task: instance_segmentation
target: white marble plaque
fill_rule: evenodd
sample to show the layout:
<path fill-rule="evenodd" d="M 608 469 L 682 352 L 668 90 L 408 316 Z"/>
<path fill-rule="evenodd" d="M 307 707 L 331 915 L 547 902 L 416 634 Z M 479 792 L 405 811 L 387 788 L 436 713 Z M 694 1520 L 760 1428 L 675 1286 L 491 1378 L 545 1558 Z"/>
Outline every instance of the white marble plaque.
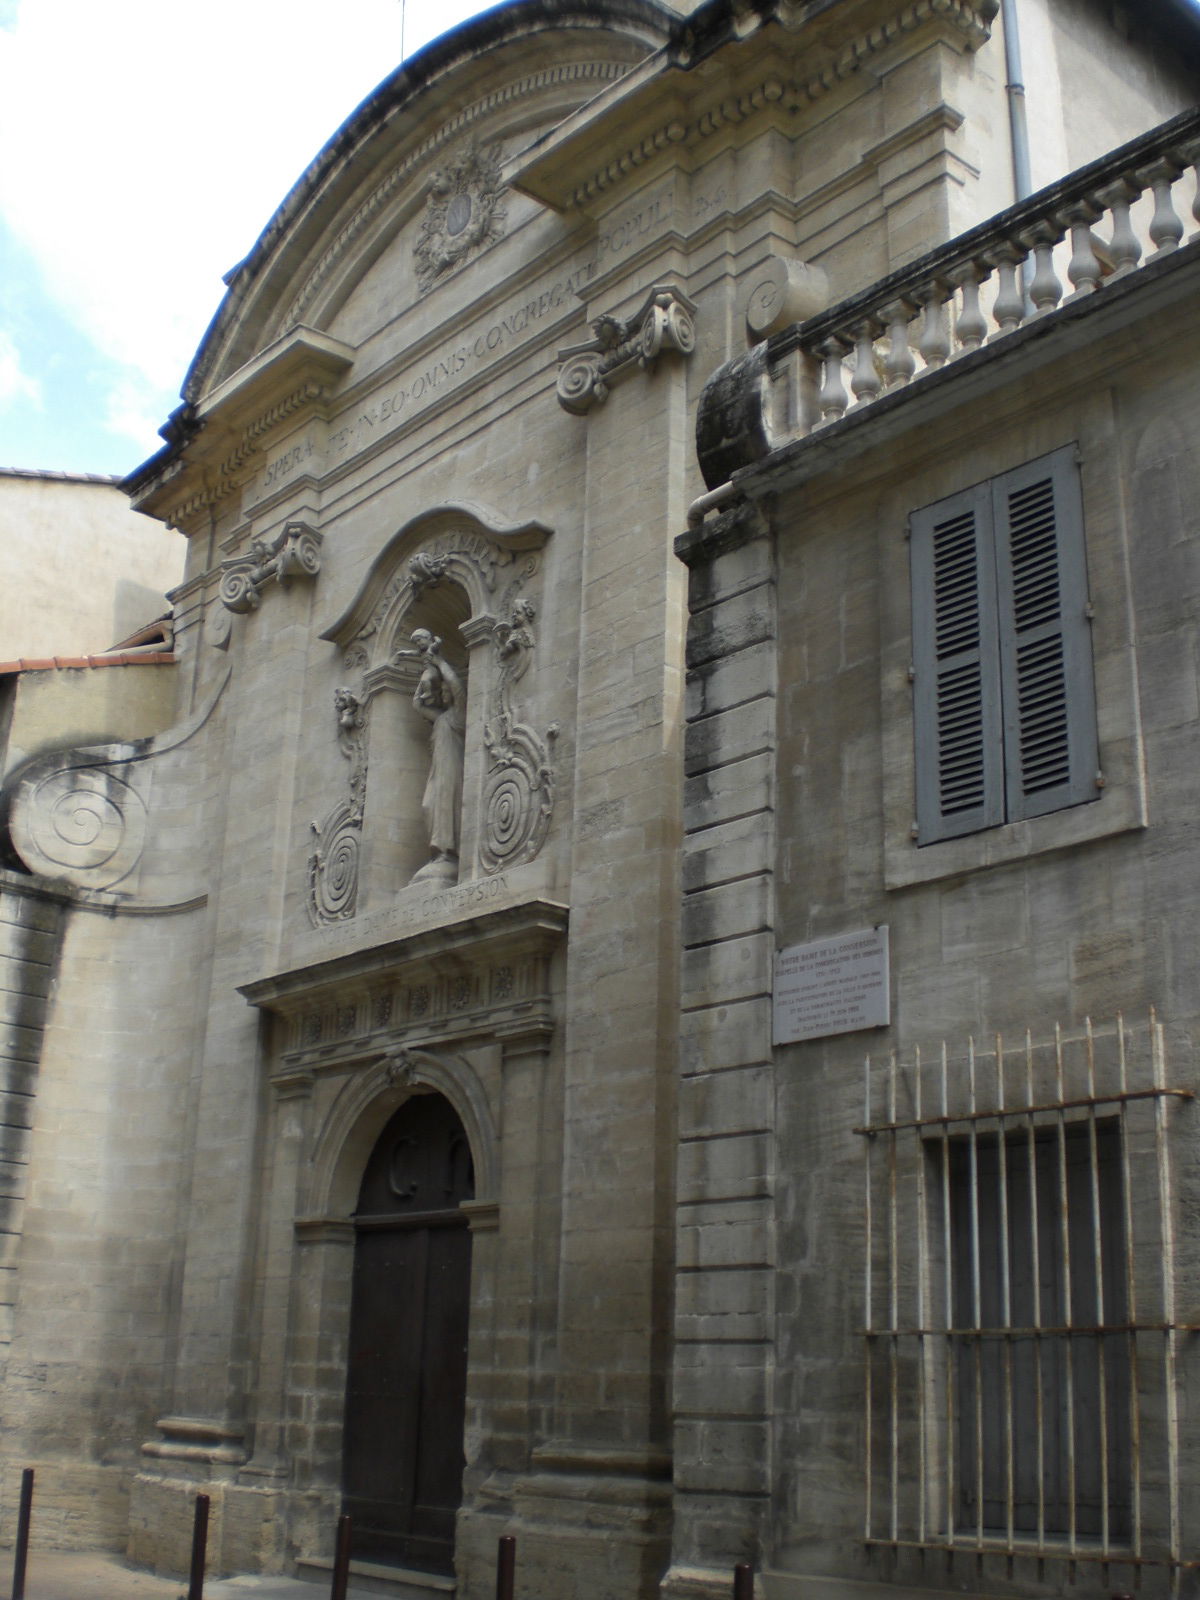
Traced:
<path fill-rule="evenodd" d="M 773 998 L 773 1036 L 777 1045 L 888 1025 L 890 1018 L 889 946 L 887 925 L 789 947 L 776 955 Z"/>

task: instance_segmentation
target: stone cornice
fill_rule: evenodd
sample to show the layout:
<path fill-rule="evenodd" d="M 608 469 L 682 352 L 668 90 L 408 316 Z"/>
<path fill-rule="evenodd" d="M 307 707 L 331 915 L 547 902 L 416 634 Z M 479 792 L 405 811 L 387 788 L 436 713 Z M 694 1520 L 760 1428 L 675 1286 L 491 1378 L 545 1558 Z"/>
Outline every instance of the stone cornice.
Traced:
<path fill-rule="evenodd" d="M 989 38 L 988 20 L 995 8 L 985 0 L 919 0 L 896 9 L 892 16 L 832 48 L 818 72 L 780 73 L 777 51 L 772 62 L 720 100 L 685 110 L 678 92 L 663 112 L 664 85 L 658 80 L 672 64 L 663 53 L 568 120 L 529 155 L 511 162 L 505 174 L 511 186 L 556 209 L 585 208 L 669 146 L 692 146 L 769 109 L 791 115 L 822 98 L 875 58 L 891 50 L 906 36 L 930 25 L 948 27 L 961 38 L 963 48 L 975 50 Z M 637 121 L 637 100 L 651 97 L 659 108 L 649 128 L 600 168 L 591 166 L 591 153 L 604 142 L 602 122 L 608 115 L 624 124 Z M 789 31 L 798 25 L 789 21 L 791 6 L 779 5 L 780 20 Z"/>
<path fill-rule="evenodd" d="M 548 956 L 565 935 L 568 909 L 557 901 L 530 899 L 511 906 L 502 906 L 397 939 L 287 970 L 238 986 L 238 993 L 255 1006 L 290 1019 L 319 1013 L 335 1005 L 346 1005 L 347 994 L 386 986 L 387 982 L 409 982 L 430 970 L 461 975 L 465 965 L 515 961 L 523 955 Z"/>
<path fill-rule="evenodd" d="M 352 347 L 310 328 L 297 328 L 242 367 L 211 392 L 197 409 L 198 431 L 180 459 L 133 494 L 134 508 L 162 518 L 171 526 L 185 529 L 188 522 L 219 504 L 240 488 L 269 437 L 278 428 L 310 411 L 321 413 L 330 397 L 334 383 L 351 367 L 355 353 Z"/>

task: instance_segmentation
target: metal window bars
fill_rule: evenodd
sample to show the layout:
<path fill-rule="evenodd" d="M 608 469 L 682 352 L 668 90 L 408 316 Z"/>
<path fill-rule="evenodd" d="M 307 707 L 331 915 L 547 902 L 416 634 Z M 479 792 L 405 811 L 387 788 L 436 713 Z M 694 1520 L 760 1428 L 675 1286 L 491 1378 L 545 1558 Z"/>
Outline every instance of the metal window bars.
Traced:
<path fill-rule="evenodd" d="M 1193 1094 L 1167 1085 L 1162 1027 L 1152 1013 L 1146 1025 L 1113 1024 L 1011 1045 L 996 1037 L 989 1046 L 866 1061 L 865 1167 L 865 1540 L 868 1548 L 944 1553 L 948 1566 L 962 1558 L 1005 1563 L 1009 1579 L 1018 1563 L 1066 1561 L 1071 1583 L 1080 1571 L 1126 1569 L 1138 1585 L 1149 1569 L 1164 1569 L 1174 1594 L 1183 1569 L 1200 1566 L 1181 1545 L 1177 1368 L 1179 1335 L 1192 1330 L 1176 1323 L 1169 1107 Z"/>

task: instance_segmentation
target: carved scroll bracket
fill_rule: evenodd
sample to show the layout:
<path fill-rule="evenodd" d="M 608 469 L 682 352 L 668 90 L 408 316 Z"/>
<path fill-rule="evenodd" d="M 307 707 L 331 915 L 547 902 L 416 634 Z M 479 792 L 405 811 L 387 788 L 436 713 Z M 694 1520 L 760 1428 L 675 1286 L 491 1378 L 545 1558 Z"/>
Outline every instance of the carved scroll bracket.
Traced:
<path fill-rule="evenodd" d="M 289 522 L 273 542 L 254 539 L 249 554 L 222 562 L 219 592 L 222 603 L 232 613 L 245 613 L 258 609 L 262 589 L 273 579 L 283 584 L 294 578 L 314 579 L 320 571 L 322 535 L 303 522 Z"/>
<path fill-rule="evenodd" d="M 606 399 L 612 386 L 641 369 L 651 368 L 664 351 L 675 351 L 687 357 L 695 349 L 695 304 L 673 284 L 654 285 L 636 315 L 626 321 L 607 314 L 592 322 L 593 339 L 559 351 L 560 369 L 556 389 L 558 401 L 569 412 L 582 415 Z"/>

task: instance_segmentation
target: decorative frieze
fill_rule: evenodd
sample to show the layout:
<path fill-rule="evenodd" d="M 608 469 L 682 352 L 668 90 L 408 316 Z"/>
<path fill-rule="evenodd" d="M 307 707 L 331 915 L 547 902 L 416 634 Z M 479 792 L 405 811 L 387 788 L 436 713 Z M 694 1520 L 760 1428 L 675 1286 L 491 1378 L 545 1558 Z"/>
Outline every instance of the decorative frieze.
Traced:
<path fill-rule="evenodd" d="M 689 356 L 695 348 L 695 304 L 672 284 L 661 284 L 651 289 L 638 312 L 626 321 L 606 314 L 592 322 L 593 339 L 559 351 L 560 369 L 556 389 L 558 401 L 567 411 L 582 415 L 606 399 L 612 386 L 640 369 L 651 368 L 661 353 L 670 349 Z"/>
<path fill-rule="evenodd" d="M 549 902 L 534 900 L 485 912 L 400 940 L 251 983 L 239 990 L 250 1002 L 280 1016 L 285 1030 L 279 1072 L 287 1076 L 357 1060 L 366 1052 L 384 1053 L 401 1076 L 411 1051 L 423 1048 L 426 1041 L 544 1030 L 552 1026 L 551 959 L 567 925 L 567 908 Z"/>
<path fill-rule="evenodd" d="M 232 613 L 245 613 L 258 608 L 262 591 L 269 582 L 276 581 L 285 584 L 293 578 L 314 579 L 320 571 L 321 534 L 303 522 L 289 522 L 274 541 L 253 540 L 249 554 L 222 562 L 219 592 L 222 603 Z"/>

